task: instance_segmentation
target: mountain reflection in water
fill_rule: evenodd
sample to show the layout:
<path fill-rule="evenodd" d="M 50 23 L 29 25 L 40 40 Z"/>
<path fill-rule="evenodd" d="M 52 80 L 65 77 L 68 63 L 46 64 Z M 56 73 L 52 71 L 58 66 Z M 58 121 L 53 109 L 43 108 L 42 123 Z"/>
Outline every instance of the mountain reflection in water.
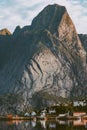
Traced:
<path fill-rule="evenodd" d="M 64 121 L 60 120 L 56 121 L 47 121 L 43 120 L 39 121 L 26 121 L 18 120 L 20 121 L 16 120 L 15 121 L 13 120 L 11 121 L 0 121 L 0 130 L 65 130 L 63 129 L 68 130 L 87 130 L 87 120 L 85 124 L 82 120 L 74 121 Z"/>

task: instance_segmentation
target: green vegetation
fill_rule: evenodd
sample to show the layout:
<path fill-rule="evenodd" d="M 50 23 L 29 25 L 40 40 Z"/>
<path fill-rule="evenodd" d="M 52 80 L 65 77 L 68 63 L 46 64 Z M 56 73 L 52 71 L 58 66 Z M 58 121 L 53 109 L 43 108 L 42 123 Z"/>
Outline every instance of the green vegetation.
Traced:
<path fill-rule="evenodd" d="M 0 105 L 10 105 L 8 104 L 12 105 L 18 102 L 22 103 L 21 102 L 23 101 L 22 97 L 18 94 L 14 94 L 10 93 L 8 94 L 0 95 Z"/>
<path fill-rule="evenodd" d="M 61 114 L 69 112 L 69 113 L 71 116 L 73 112 L 86 112 L 87 114 L 87 105 L 85 106 L 78 106 L 74 107 L 69 105 L 67 106 L 59 105 L 61 106 L 52 106 L 47 108 L 47 110 L 50 109 L 55 109 L 56 110 L 56 114 Z"/>
<path fill-rule="evenodd" d="M 51 100 L 55 102 L 56 103 L 61 103 L 61 104 L 70 102 L 70 100 L 66 98 L 55 96 L 57 95 L 50 94 L 46 92 L 39 92 L 38 94 L 38 92 L 34 94 L 33 97 L 38 97 L 39 95 L 39 97 L 44 99 L 47 100 L 51 101 Z"/>

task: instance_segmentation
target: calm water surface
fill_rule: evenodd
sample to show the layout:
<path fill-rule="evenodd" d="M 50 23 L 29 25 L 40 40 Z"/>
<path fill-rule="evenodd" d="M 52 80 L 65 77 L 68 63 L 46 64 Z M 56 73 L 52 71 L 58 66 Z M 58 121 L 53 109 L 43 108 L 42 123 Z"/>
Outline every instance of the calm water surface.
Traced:
<path fill-rule="evenodd" d="M 0 130 L 87 130 L 87 123 L 82 121 L 0 121 Z"/>

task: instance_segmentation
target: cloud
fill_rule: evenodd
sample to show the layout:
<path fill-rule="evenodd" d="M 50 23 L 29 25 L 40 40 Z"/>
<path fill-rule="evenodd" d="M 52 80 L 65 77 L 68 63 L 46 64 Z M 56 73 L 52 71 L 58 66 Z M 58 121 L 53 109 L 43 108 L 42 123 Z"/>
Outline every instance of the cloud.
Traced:
<path fill-rule="evenodd" d="M 67 9 L 69 14 L 73 21 L 76 27 L 78 33 L 87 33 L 87 10 L 86 6 L 87 4 L 87 0 L 53 0 L 55 1 L 51 0 L 36 0 L 38 1 L 32 0 L 14 0 L 16 1 L 9 0 L 5 1 L 7 0 L 0 0 L 0 27 L 1 29 L 5 27 L 6 27 L 10 30 L 13 31 L 17 25 L 20 25 L 22 27 L 26 25 L 32 24 L 31 23 L 32 20 L 46 5 L 51 4 L 58 3 L 58 4 L 66 6 Z"/>

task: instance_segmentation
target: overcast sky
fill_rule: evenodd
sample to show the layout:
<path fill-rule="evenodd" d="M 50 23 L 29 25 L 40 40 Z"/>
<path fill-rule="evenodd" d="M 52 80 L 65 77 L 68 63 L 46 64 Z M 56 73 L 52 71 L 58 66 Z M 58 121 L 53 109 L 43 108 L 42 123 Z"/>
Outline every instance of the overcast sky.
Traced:
<path fill-rule="evenodd" d="M 20 25 L 22 27 L 26 25 L 30 25 L 32 20 L 46 5 L 51 4 L 58 3 L 58 4 L 66 6 L 67 9 L 69 14 L 73 21 L 76 27 L 77 32 L 80 33 L 86 33 L 87 35 L 87 0 L 0 0 L 0 29 L 4 28 L 8 28 L 12 33 L 13 31 L 17 25 Z"/>

